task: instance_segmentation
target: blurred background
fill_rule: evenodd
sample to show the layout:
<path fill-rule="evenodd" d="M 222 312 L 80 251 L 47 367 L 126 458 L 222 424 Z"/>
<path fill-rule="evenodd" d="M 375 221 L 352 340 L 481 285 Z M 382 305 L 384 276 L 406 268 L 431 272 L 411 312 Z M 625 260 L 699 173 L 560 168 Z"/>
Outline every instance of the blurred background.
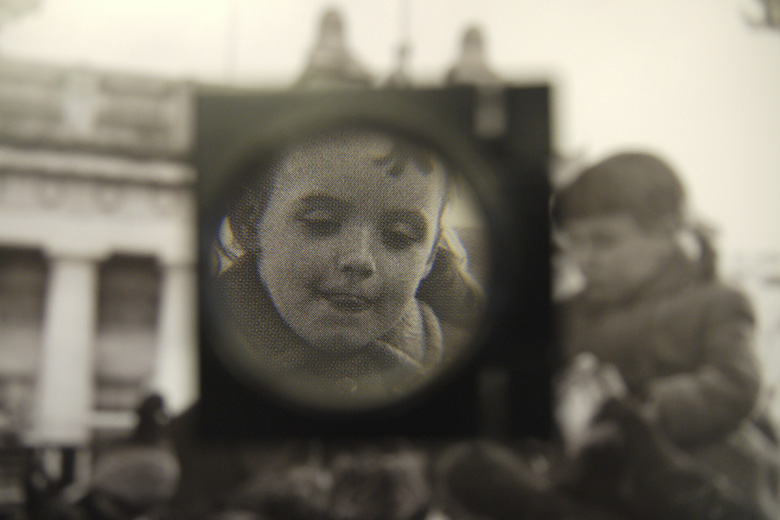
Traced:
<path fill-rule="evenodd" d="M 72 452 L 53 451 L 49 465 L 71 473 L 88 463 L 87 443 L 125 433 L 135 425 L 135 408 L 149 393 L 160 393 L 172 415 L 183 411 L 196 399 L 194 173 L 191 166 L 194 94 L 205 85 L 277 88 L 435 87 L 453 84 L 502 85 L 550 83 L 553 88 L 554 182 L 563 182 L 583 166 L 620 150 L 639 149 L 660 153 L 676 168 L 688 186 L 692 214 L 716 231 L 722 275 L 747 290 L 758 310 L 758 340 L 775 417 L 780 417 L 780 400 L 773 397 L 780 375 L 780 17 L 780 2 L 769 0 L 637 0 L 550 0 L 544 3 L 527 0 L 290 0 L 274 2 L 247 0 L 0 0 L 0 432 L 24 446 L 69 446 Z M 0 502 L 21 494 L 14 476 L 14 452 L 4 449 L 0 463 Z"/>

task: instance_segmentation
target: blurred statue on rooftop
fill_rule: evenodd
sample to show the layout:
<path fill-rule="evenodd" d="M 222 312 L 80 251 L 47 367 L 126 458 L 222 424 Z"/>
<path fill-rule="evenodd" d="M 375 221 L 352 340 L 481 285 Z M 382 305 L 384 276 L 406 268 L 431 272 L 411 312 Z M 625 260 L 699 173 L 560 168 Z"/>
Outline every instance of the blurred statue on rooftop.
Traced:
<path fill-rule="evenodd" d="M 336 9 L 329 9 L 322 17 L 317 41 L 311 53 L 307 67 L 296 83 L 296 88 L 332 88 L 355 87 L 372 87 L 372 79 L 370 74 L 352 55 L 347 47 L 342 17 Z"/>
<path fill-rule="evenodd" d="M 760 17 L 748 17 L 748 23 L 754 27 L 760 27 L 774 29 L 780 29 L 780 0 L 757 0 L 762 6 L 762 12 Z"/>
<path fill-rule="evenodd" d="M 466 85 L 489 86 L 499 86 L 502 82 L 498 75 L 493 72 L 486 63 L 484 39 L 480 28 L 471 25 L 466 31 L 463 38 L 460 57 L 453 67 L 449 70 L 445 80 L 447 85 Z"/>

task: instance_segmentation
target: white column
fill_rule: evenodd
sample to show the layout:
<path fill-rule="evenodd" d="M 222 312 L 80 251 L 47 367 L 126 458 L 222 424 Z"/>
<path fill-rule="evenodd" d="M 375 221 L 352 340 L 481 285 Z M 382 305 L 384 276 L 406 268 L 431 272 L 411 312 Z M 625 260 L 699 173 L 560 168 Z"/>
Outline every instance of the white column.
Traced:
<path fill-rule="evenodd" d="M 198 369 L 196 343 L 196 325 L 197 301 L 195 267 L 186 263 L 163 265 L 161 298 L 159 316 L 157 353 L 151 385 L 152 389 L 165 397 L 167 406 L 170 412 L 179 413 L 195 401 L 198 394 Z"/>
<path fill-rule="evenodd" d="M 43 346 L 33 405 L 32 425 L 28 433 L 28 441 L 34 444 L 81 445 L 89 440 L 94 388 L 93 351 L 96 323 L 97 293 L 97 274 L 96 263 L 91 259 L 67 257 L 56 257 L 51 263 L 48 280 L 44 315 Z"/>

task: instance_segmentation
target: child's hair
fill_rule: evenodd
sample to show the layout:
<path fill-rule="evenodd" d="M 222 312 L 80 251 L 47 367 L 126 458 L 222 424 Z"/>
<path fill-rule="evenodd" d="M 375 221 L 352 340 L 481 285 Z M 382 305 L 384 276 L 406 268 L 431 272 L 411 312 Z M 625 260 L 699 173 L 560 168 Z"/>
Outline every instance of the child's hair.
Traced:
<path fill-rule="evenodd" d="M 402 175 L 410 164 L 423 175 L 429 175 L 437 166 L 449 170 L 443 158 L 432 148 L 392 131 L 355 125 L 323 131 L 294 142 L 271 162 L 263 165 L 255 165 L 255 173 L 242 188 L 242 195 L 230 208 L 227 216 L 232 234 L 243 251 L 254 251 L 256 247 L 253 230 L 262 216 L 273 189 L 274 174 L 291 151 L 301 146 L 346 142 L 358 136 L 378 136 L 389 141 L 389 148 L 383 146 L 383 153 L 371 158 L 374 163 L 384 168 L 388 176 L 395 177 Z M 445 206 L 452 196 L 453 184 L 450 180 L 450 174 L 445 171 Z"/>
<path fill-rule="evenodd" d="M 561 227 L 571 220 L 586 217 L 610 215 L 621 213 L 631 215 L 641 227 L 652 228 L 661 223 L 670 223 L 677 227 L 683 226 L 685 210 L 685 191 L 677 175 L 667 163 L 654 155 L 638 152 L 628 152 L 614 155 L 586 169 L 570 184 L 560 189 L 553 199 L 552 216 L 554 224 Z"/>

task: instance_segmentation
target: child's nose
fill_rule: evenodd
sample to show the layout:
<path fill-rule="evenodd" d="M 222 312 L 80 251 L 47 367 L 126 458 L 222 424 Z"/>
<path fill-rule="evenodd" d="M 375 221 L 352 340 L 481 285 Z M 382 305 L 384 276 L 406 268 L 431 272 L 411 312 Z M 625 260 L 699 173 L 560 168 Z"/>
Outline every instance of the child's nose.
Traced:
<path fill-rule="evenodd" d="M 337 261 L 338 270 L 342 273 L 360 278 L 368 278 L 375 272 L 376 268 L 374 257 L 372 250 L 372 241 L 371 230 L 367 227 L 358 227 L 351 230 L 346 234 L 341 253 Z"/>

